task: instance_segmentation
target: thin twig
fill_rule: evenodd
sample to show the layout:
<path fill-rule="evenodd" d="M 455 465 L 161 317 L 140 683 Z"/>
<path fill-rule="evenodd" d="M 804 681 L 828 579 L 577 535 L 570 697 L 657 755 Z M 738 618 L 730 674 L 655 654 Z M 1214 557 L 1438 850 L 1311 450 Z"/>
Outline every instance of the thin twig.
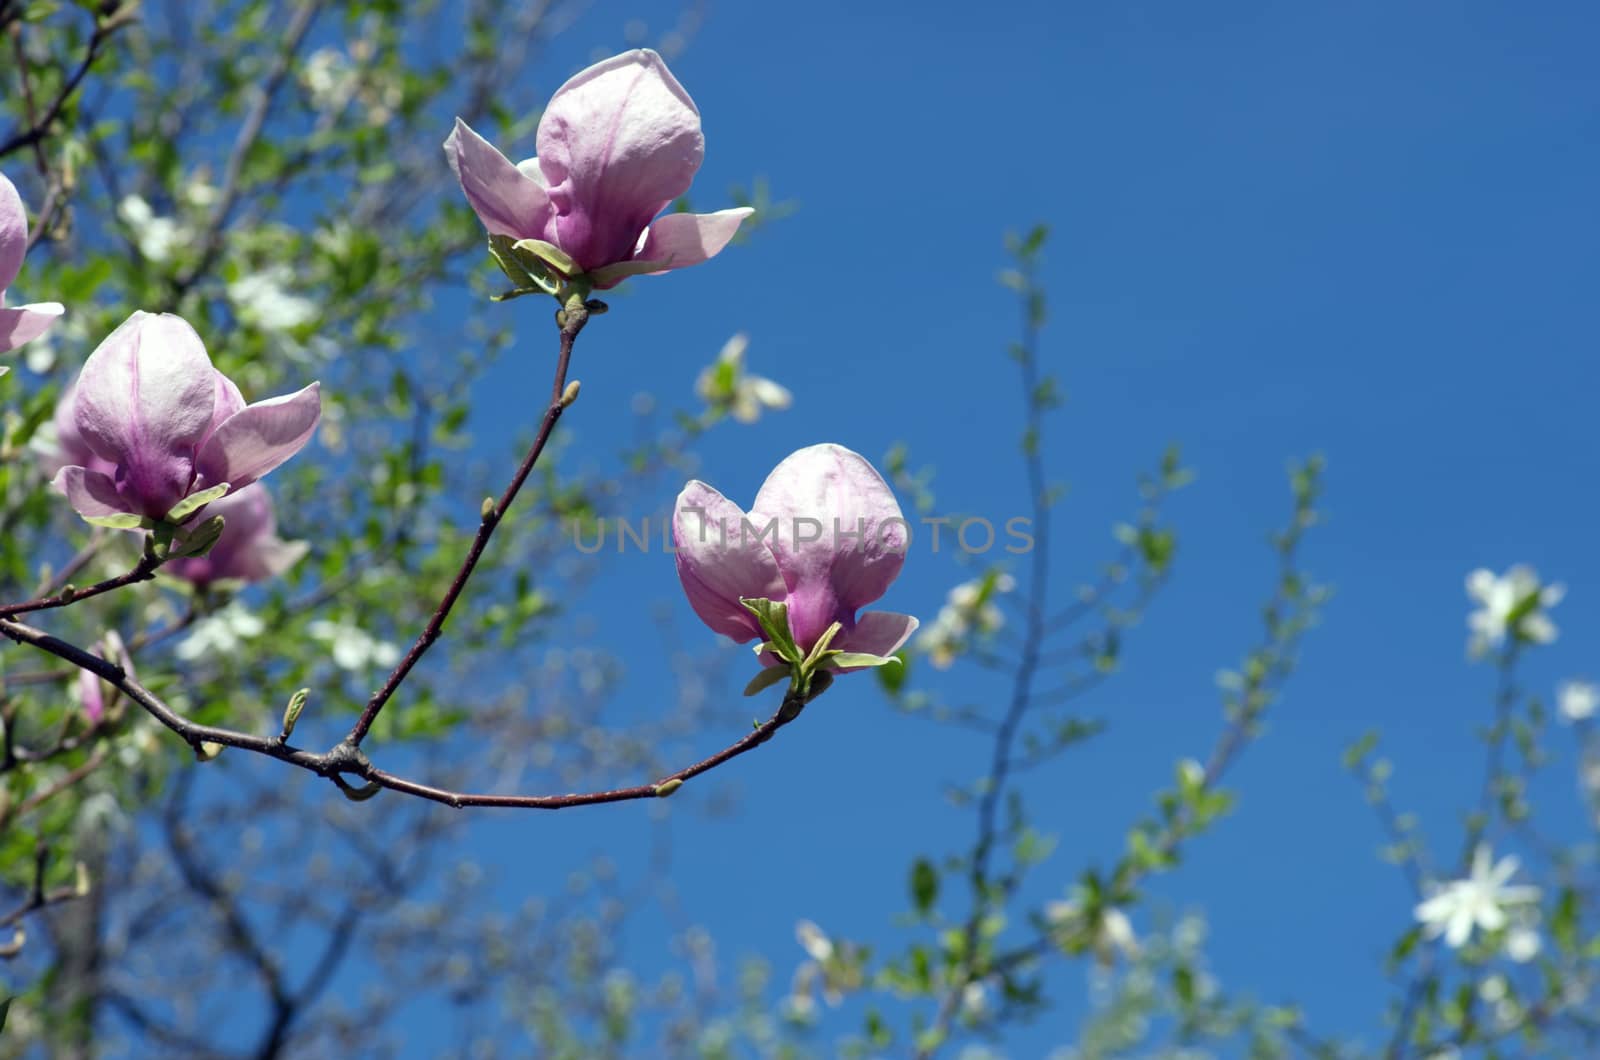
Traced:
<path fill-rule="evenodd" d="M 421 634 L 369 701 L 346 740 L 353 747 L 359 747 L 382 709 L 415 665 L 439 637 L 451 610 L 464 589 L 493 534 L 539 459 L 557 422 L 566 408 L 566 380 L 574 342 L 588 321 L 589 309 L 575 298 L 561 313 L 560 344 L 550 402 L 537 435 L 516 473 L 497 503 L 483 512 L 479 527 L 463 563 Z"/>

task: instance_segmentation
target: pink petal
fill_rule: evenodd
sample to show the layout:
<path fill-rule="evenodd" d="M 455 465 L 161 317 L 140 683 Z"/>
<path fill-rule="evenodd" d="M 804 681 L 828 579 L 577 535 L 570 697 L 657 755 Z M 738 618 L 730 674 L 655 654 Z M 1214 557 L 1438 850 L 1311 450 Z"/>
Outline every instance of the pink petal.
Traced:
<path fill-rule="evenodd" d="M 832 443 L 808 447 L 789 456 L 771 473 L 758 494 L 751 513 L 754 520 L 777 519 L 779 531 L 772 549 L 791 594 L 825 608 L 830 602 L 837 607 L 837 620 L 852 618 L 856 610 L 880 598 L 901 571 L 910 533 L 891 488 L 868 461 L 853 451 Z"/>
<path fill-rule="evenodd" d="M 782 599 L 785 591 L 778 567 L 766 544 L 745 527 L 745 512 L 713 488 L 699 481 L 688 482 L 675 504 L 673 528 L 677 570 L 694 612 L 713 630 L 742 643 L 763 635 L 755 618 L 739 602 L 740 597 Z"/>
<path fill-rule="evenodd" d="M 76 423 L 85 441 L 97 454 L 118 466 L 122 494 L 137 501 L 143 514 L 160 517 L 190 491 L 195 450 L 211 426 L 214 397 L 213 369 L 200 338 L 182 317 L 136 312 L 100 344 L 85 365 L 78 382 L 75 403 Z"/>
<path fill-rule="evenodd" d="M 574 76 L 554 94 L 541 120 L 537 135 L 538 163 L 546 178 L 555 212 L 556 243 L 588 271 L 633 258 L 641 234 L 654 216 L 688 189 L 704 155 L 704 142 L 698 109 L 655 51 L 635 49 L 594 65 Z"/>
<path fill-rule="evenodd" d="M 205 484 L 213 485 L 228 481 L 236 491 L 254 482 L 296 454 L 311 438 L 320 419 L 320 386 L 315 382 L 299 392 L 248 405 L 218 426 L 201 448 L 197 467 Z"/>
<path fill-rule="evenodd" d="M 651 224 L 641 248 L 634 259 L 595 270 L 592 274 L 597 289 L 609 289 L 631 275 L 655 275 L 671 270 L 701 263 L 720 252 L 733 237 L 743 220 L 754 213 L 753 208 L 742 207 L 702 215 L 679 213 L 665 215 Z"/>
<path fill-rule="evenodd" d="M 869 611 L 858 616 L 854 629 L 841 632 L 830 645 L 833 649 L 884 656 L 890 656 L 901 647 L 920 625 L 919 620 L 912 616 L 889 612 Z M 841 668 L 841 673 L 861 668 Z"/>
<path fill-rule="evenodd" d="M 531 238 L 548 240 L 547 230 L 553 210 L 542 184 L 522 172 L 501 153 L 458 118 L 454 128 L 444 145 L 448 160 L 470 204 L 490 234 L 505 235 L 516 239 Z"/>
<path fill-rule="evenodd" d="M 212 422 L 213 429 L 245 407 L 246 403 L 237 385 L 219 371 L 214 370 L 214 400 Z"/>
<path fill-rule="evenodd" d="M 651 224 L 645 243 L 636 257 L 640 260 L 661 263 L 663 271 L 699 264 L 718 254 L 731 240 L 744 220 L 754 213 L 753 207 L 740 207 L 707 214 L 674 213 L 663 216 Z"/>
<path fill-rule="evenodd" d="M 76 512 L 87 518 L 99 518 L 129 512 L 129 506 L 119 494 L 115 482 L 105 474 L 80 467 L 67 467 L 60 470 L 53 481 L 53 486 L 66 497 Z"/>
<path fill-rule="evenodd" d="M 27 246 L 29 231 L 25 207 L 15 185 L 0 173 L 0 292 L 10 286 L 20 270 Z"/>
<path fill-rule="evenodd" d="M 0 353 L 8 352 L 41 335 L 51 327 L 65 310 L 61 303 L 36 303 L 8 308 L 0 308 Z"/>

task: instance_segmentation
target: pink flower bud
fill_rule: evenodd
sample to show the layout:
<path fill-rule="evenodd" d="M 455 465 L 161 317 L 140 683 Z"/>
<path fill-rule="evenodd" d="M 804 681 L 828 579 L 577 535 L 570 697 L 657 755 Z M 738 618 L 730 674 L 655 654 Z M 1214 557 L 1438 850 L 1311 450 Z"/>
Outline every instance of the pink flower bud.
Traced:
<path fill-rule="evenodd" d="M 537 157 L 515 165 L 459 119 L 444 148 L 469 202 L 490 234 L 543 241 L 559 248 L 602 289 L 611 287 L 630 274 L 654 274 L 703 262 L 723 250 L 752 209 L 738 208 L 703 215 L 675 213 L 657 219 L 658 214 L 688 189 L 705 153 L 698 108 L 655 51 L 633 50 L 586 68 L 558 89 L 544 112 L 536 134 Z"/>
<path fill-rule="evenodd" d="M 72 427 L 85 448 L 112 469 L 85 464 L 64 467 L 55 477 L 55 485 L 85 519 L 103 519 L 127 514 L 159 520 L 191 494 L 226 483 L 238 492 L 293 456 L 309 441 L 320 418 L 320 389 L 315 383 L 294 394 L 246 405 L 237 387 L 213 367 L 198 334 L 180 316 L 136 312 L 100 344 L 83 368 L 72 397 Z"/>
<path fill-rule="evenodd" d="M 899 648 L 919 625 L 915 617 L 888 612 L 858 610 L 880 598 L 900 572 L 909 543 L 909 527 L 889 486 L 867 460 L 842 446 L 825 444 L 802 449 L 788 457 L 766 478 L 749 515 L 704 482 L 690 481 L 677 499 L 673 525 L 678 573 L 692 608 L 710 628 L 741 643 L 762 637 L 760 625 L 739 599 L 763 598 L 786 603 L 791 632 L 802 651 L 808 651 L 835 621 L 843 627 L 830 648 L 887 657 Z"/>

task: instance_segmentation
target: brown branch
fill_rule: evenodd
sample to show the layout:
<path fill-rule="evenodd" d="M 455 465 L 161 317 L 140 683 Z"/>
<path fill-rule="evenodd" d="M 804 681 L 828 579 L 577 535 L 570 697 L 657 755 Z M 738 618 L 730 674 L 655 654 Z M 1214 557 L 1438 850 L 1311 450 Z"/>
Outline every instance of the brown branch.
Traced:
<path fill-rule="evenodd" d="M 135 567 L 123 574 L 81 589 L 68 586 L 57 593 L 17 603 L 0 605 L 0 618 L 8 618 L 27 613 L 63 607 L 99 595 L 154 578 L 156 571 L 166 559 L 158 556 L 149 548 L 149 538 L 145 553 Z"/>
<path fill-rule="evenodd" d="M 45 136 L 75 92 L 100 54 L 106 42 L 116 30 L 136 18 L 137 4 L 129 3 L 104 16 L 98 16 L 79 65 L 66 80 L 49 106 L 38 120 L 30 122 L 30 128 L 18 132 L 0 146 L 0 158 L 21 148 L 37 145 Z"/>
<path fill-rule="evenodd" d="M 566 379 L 574 343 L 590 316 L 590 306 L 574 298 L 558 315 L 560 326 L 560 343 L 550 402 L 537 435 L 516 473 L 497 503 L 485 509 L 477 532 L 465 559 L 423 631 L 368 703 L 345 741 L 353 748 L 358 748 L 382 709 L 415 665 L 439 637 L 451 610 L 467 584 L 490 539 L 540 457 L 556 424 L 569 403 Z"/>
<path fill-rule="evenodd" d="M 360 749 L 346 740 L 324 753 L 311 752 L 278 739 L 194 722 L 178 713 L 115 664 L 44 631 L 10 619 L 0 618 L 0 635 L 45 652 L 99 676 L 188 743 L 200 757 L 209 758 L 215 751 L 206 744 L 230 747 L 276 759 L 331 780 L 348 795 L 363 798 L 384 788 L 460 808 L 472 806 L 552 810 L 595 804 L 664 797 L 673 794 L 681 784 L 757 748 L 800 715 L 805 706 L 831 685 L 831 674 L 814 674 L 808 695 L 788 694 L 773 717 L 720 752 L 651 783 L 594 792 L 550 795 L 501 795 L 450 791 L 391 774 L 376 767 Z M 351 785 L 349 776 L 366 782 L 366 789 Z"/>
<path fill-rule="evenodd" d="M 203 236 L 200 255 L 193 267 L 172 282 L 174 303 L 213 266 L 224 245 L 223 236 L 230 216 L 239 199 L 244 165 L 249 153 L 259 139 L 275 98 L 291 71 L 294 60 L 322 4 L 320 0 L 308 0 L 297 9 L 284 33 L 282 47 L 273 66 L 266 76 L 237 134 L 226 163 L 217 202 Z"/>
<path fill-rule="evenodd" d="M 35 911 L 82 897 L 84 893 L 77 884 L 70 885 L 47 891 L 43 885 L 48 864 L 48 847 L 42 840 L 35 848 L 33 879 L 26 900 L 6 914 L 0 916 L 0 929 L 10 928 Z M 26 938 L 24 931 L 19 926 L 11 942 L 0 944 L 0 958 L 10 959 L 20 954 Z"/>

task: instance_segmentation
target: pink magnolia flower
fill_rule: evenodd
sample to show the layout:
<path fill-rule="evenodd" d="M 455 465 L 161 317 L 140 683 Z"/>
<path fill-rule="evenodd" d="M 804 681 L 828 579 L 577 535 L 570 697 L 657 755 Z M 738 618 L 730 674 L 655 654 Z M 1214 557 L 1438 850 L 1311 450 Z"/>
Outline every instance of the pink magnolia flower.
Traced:
<path fill-rule="evenodd" d="M 490 234 L 550 243 L 570 257 L 598 288 L 608 288 L 633 274 L 653 274 L 701 263 L 723 250 L 752 209 L 738 208 L 701 215 L 678 213 L 656 216 L 688 188 L 704 157 L 704 139 L 697 107 L 655 51 L 635 49 L 593 65 L 571 78 L 553 95 L 535 134 L 538 155 L 515 165 L 458 118 L 444 149 L 470 204 Z"/>
<path fill-rule="evenodd" d="M 277 537 L 274 507 L 265 486 L 257 484 L 229 494 L 206 507 L 207 516 L 223 516 L 224 524 L 221 536 L 204 556 L 180 558 L 169 562 L 164 569 L 169 573 L 201 587 L 223 580 L 236 580 L 253 583 L 271 579 L 286 571 L 304 556 L 309 546 L 303 541 L 287 542 Z"/>
<path fill-rule="evenodd" d="M 29 231 L 25 208 L 17 190 L 8 178 L 0 173 L 0 353 L 8 352 L 37 337 L 49 328 L 64 311 L 61 303 L 38 303 L 4 308 L 4 293 L 19 273 L 27 247 Z"/>
<path fill-rule="evenodd" d="M 888 657 L 918 628 L 916 617 L 889 612 L 857 610 L 879 599 L 899 574 L 909 542 L 909 527 L 889 486 L 865 458 L 839 445 L 821 444 L 798 450 L 770 472 L 748 515 L 711 486 L 691 480 L 677 499 L 673 525 L 678 573 L 692 608 L 711 629 L 742 643 L 765 636 L 755 616 L 740 603 L 741 598 L 764 598 L 787 604 L 790 631 L 801 650 L 808 652 L 835 621 L 843 627 L 830 648 Z M 780 660 L 763 655 L 764 665 L 777 665 Z"/>
<path fill-rule="evenodd" d="M 228 483 L 233 491 L 241 490 L 289 459 L 309 441 L 320 418 L 320 391 L 316 382 L 294 394 L 247 405 L 236 386 L 213 367 L 200 338 L 182 317 L 136 312 L 100 344 L 83 367 L 72 400 L 72 425 L 83 446 L 105 464 L 66 466 L 59 471 L 53 483 L 83 517 L 92 521 L 116 520 L 129 515 L 161 521 L 185 497 Z M 192 521 L 198 510 L 179 520 Z"/>

